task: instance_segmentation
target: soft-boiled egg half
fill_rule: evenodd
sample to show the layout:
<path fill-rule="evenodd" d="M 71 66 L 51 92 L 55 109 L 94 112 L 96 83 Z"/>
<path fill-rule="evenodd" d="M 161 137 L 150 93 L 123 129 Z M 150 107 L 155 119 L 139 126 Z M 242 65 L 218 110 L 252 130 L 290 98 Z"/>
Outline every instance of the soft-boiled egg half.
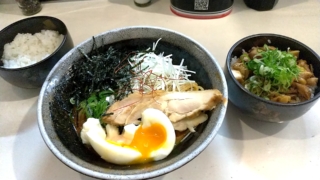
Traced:
<path fill-rule="evenodd" d="M 83 128 L 81 132 L 81 138 L 84 144 L 88 144 L 92 146 L 95 151 L 105 160 L 109 162 L 121 165 L 125 165 L 142 163 L 160 160 L 168 156 L 174 147 L 176 138 L 174 129 L 172 124 L 168 117 L 160 110 L 150 108 L 143 111 L 142 115 L 141 124 L 137 126 L 133 124 L 126 125 L 122 134 L 120 136 L 117 128 L 111 125 L 107 125 L 106 130 L 103 129 L 98 119 L 90 118 L 83 124 Z"/>

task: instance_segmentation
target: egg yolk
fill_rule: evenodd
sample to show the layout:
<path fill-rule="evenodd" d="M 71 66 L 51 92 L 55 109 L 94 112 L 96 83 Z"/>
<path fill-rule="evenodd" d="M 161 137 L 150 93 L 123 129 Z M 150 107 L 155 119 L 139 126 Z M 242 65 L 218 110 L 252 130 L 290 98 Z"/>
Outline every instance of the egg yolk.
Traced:
<path fill-rule="evenodd" d="M 129 146 L 133 148 L 138 150 L 142 155 L 141 159 L 139 161 L 145 162 L 148 161 L 153 160 L 149 158 L 152 151 L 154 151 L 162 147 L 164 143 L 166 140 L 167 136 L 165 128 L 159 123 L 152 123 L 151 126 L 143 128 L 140 126 L 135 133 L 132 141 Z"/>

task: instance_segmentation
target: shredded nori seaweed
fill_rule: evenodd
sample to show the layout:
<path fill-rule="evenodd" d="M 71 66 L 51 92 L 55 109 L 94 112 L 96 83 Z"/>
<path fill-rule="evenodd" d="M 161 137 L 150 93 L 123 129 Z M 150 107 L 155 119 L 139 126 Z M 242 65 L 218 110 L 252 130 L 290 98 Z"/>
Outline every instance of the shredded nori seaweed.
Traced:
<path fill-rule="evenodd" d="M 130 79 L 133 78 L 134 74 L 132 70 L 133 69 L 128 62 L 129 58 L 127 57 L 131 54 L 135 54 L 131 52 L 133 51 L 123 49 L 119 51 L 115 49 L 111 46 L 105 50 L 104 46 L 97 48 L 97 47 L 94 37 L 92 51 L 88 54 L 84 53 L 82 49 L 78 50 L 85 56 L 80 61 L 82 63 L 75 63 L 71 68 L 71 80 L 74 89 L 71 92 L 71 97 L 70 102 L 76 106 L 77 106 L 84 100 L 90 97 L 94 93 L 100 92 L 106 90 L 112 90 L 117 93 L 115 95 L 115 100 L 119 100 L 122 99 L 132 92 L 130 84 Z"/>

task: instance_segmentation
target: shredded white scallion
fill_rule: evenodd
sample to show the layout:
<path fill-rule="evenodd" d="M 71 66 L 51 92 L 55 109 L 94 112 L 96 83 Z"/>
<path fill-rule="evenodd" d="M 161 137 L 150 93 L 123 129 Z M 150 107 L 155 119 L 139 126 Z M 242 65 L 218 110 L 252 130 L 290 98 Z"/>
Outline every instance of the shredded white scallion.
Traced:
<path fill-rule="evenodd" d="M 153 43 L 153 46 L 152 51 L 155 51 L 156 47 L 158 43 L 161 39 L 160 37 L 156 42 L 157 43 Z"/>
<path fill-rule="evenodd" d="M 172 54 L 164 55 L 164 51 L 158 55 L 154 52 L 158 43 L 162 39 L 160 38 L 153 44 L 152 51 L 146 50 L 146 52 L 141 52 L 130 58 L 129 62 L 131 66 L 136 66 L 134 70 L 137 74 L 137 77 L 133 81 L 132 89 L 139 89 L 139 90 L 143 89 L 144 92 L 149 92 L 153 90 L 164 90 L 168 91 L 169 87 L 172 88 L 171 91 L 180 91 L 180 86 L 184 84 L 194 82 L 193 80 L 189 80 L 191 73 L 195 74 L 195 72 L 188 70 L 186 66 L 183 65 L 185 59 L 182 59 L 179 65 L 173 65 L 172 60 Z M 139 65 L 137 64 L 142 63 Z"/>

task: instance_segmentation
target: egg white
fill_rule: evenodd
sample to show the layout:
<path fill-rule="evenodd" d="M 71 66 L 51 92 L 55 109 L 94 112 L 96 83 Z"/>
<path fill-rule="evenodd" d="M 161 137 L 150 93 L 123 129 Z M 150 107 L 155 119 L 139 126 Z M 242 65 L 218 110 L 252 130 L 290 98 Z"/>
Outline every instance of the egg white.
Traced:
<path fill-rule="evenodd" d="M 105 131 L 100 124 L 99 119 L 90 118 L 83 124 L 83 128 L 81 132 L 81 138 L 84 144 L 88 144 L 92 146 L 95 151 L 105 160 L 112 163 L 122 165 L 130 164 L 135 163 L 139 163 L 139 159 L 141 159 L 142 155 L 139 151 L 135 149 L 128 146 L 128 142 L 130 143 L 137 129 L 138 129 L 140 125 L 143 129 L 149 127 L 153 124 L 157 123 L 162 125 L 166 132 L 166 138 L 164 142 L 161 147 L 151 152 L 147 160 L 153 160 L 155 161 L 163 159 L 168 156 L 174 147 L 176 138 L 174 129 L 172 124 L 167 116 L 161 111 L 154 109 L 149 108 L 144 111 L 143 110 L 141 124 L 138 126 L 132 125 L 128 125 L 124 127 L 124 132 L 122 135 L 116 134 L 117 138 L 112 138 L 114 132 L 112 132 L 112 127 L 107 127 Z M 127 142 L 124 144 L 122 143 Z"/>
<path fill-rule="evenodd" d="M 109 162 L 117 164 L 127 164 L 141 157 L 141 153 L 133 149 L 129 148 L 123 147 L 119 145 L 106 141 L 106 134 L 104 130 L 100 124 L 99 119 L 90 118 L 83 124 L 83 128 L 81 132 L 81 137 L 84 144 L 90 144 L 95 151 L 101 156 L 101 158 Z"/>

